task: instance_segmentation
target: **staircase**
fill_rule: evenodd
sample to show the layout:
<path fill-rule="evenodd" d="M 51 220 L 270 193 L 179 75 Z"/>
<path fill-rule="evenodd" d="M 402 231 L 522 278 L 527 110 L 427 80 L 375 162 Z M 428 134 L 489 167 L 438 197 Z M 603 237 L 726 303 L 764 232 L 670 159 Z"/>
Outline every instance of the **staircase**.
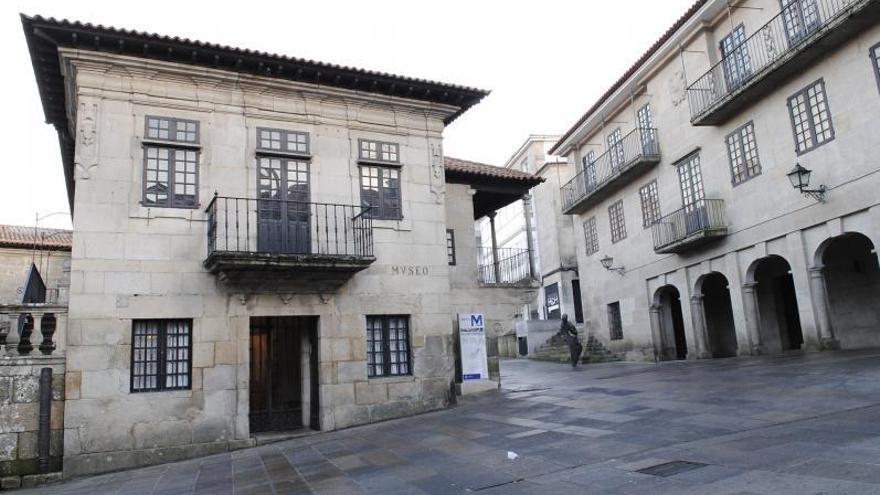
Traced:
<path fill-rule="evenodd" d="M 534 360 L 564 363 L 570 363 L 570 354 L 568 346 L 565 339 L 561 334 L 557 334 L 539 347 L 529 357 Z M 584 351 L 581 356 L 581 362 L 586 364 L 593 363 L 620 361 L 619 357 L 605 347 L 601 341 L 592 336 L 588 336 Z"/>

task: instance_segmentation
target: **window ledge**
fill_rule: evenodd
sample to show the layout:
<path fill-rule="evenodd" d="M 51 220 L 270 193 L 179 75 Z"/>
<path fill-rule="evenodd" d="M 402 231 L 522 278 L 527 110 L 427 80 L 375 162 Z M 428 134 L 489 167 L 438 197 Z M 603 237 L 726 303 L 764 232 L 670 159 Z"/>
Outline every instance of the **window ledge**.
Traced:
<path fill-rule="evenodd" d="M 412 223 L 409 219 L 403 218 L 398 220 L 386 219 L 372 219 L 372 225 L 374 229 L 379 229 L 409 232 L 413 230 Z"/>
<path fill-rule="evenodd" d="M 292 158 L 306 160 L 311 160 L 313 157 L 313 155 L 309 153 L 303 153 L 278 150 L 256 149 L 256 155 L 262 157 L 277 157 Z"/>
<path fill-rule="evenodd" d="M 402 375 L 398 376 L 386 376 L 368 377 L 368 382 L 398 383 L 416 382 L 416 379 L 414 375 Z"/>
<path fill-rule="evenodd" d="M 175 141 L 171 141 L 150 139 L 145 138 L 140 140 L 143 146 L 156 146 L 171 147 L 188 149 L 195 150 L 202 150 L 202 145 L 198 143 L 192 143 Z"/>
<path fill-rule="evenodd" d="M 379 166 L 396 167 L 401 169 L 402 165 L 400 162 L 391 162 L 379 160 L 375 160 L 359 158 L 356 162 L 360 165 Z"/>

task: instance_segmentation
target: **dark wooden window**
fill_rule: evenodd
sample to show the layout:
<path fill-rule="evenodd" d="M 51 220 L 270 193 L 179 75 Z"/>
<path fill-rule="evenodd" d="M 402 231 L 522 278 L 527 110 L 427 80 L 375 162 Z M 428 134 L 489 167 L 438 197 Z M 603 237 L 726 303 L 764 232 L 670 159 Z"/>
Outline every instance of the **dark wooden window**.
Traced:
<path fill-rule="evenodd" d="M 646 228 L 660 220 L 661 216 L 657 184 L 656 179 L 642 187 L 639 191 L 643 220 L 643 226 Z"/>
<path fill-rule="evenodd" d="M 795 94 L 788 99 L 788 106 L 790 111 L 797 154 L 802 154 L 812 150 L 834 139 L 834 132 L 823 79 L 820 79 Z"/>
<path fill-rule="evenodd" d="M 640 131 L 640 138 L 645 152 L 653 152 L 653 144 L 656 138 L 653 127 L 653 121 L 650 103 L 647 103 L 637 111 L 637 118 Z"/>
<path fill-rule="evenodd" d="M 740 24 L 721 40 L 720 45 L 721 52 L 723 59 L 723 67 L 725 79 L 728 87 L 728 92 L 738 87 L 748 80 L 752 72 L 749 54 L 744 44 L 746 39 L 744 24 Z"/>
<path fill-rule="evenodd" d="M 620 303 L 615 301 L 614 303 L 608 304 L 607 307 L 609 326 L 610 340 L 621 340 L 623 336 L 622 322 L 621 318 Z"/>
<path fill-rule="evenodd" d="M 701 173 L 700 158 L 699 154 L 693 153 L 676 163 L 682 197 L 682 203 L 685 208 L 691 209 L 698 205 L 702 205 L 704 197 L 704 187 Z"/>
<path fill-rule="evenodd" d="M 823 24 L 819 7 L 816 0 L 780 0 L 782 9 L 785 33 L 790 45 L 794 45 L 820 28 Z"/>
<path fill-rule="evenodd" d="M 369 377 L 375 377 L 409 375 L 412 373 L 411 368 L 409 325 L 409 315 L 371 315 L 366 317 L 367 345 L 367 364 Z"/>
<path fill-rule="evenodd" d="M 446 242 L 448 262 L 449 265 L 456 265 L 455 239 L 454 234 L 454 230 L 450 229 L 446 229 Z"/>
<path fill-rule="evenodd" d="M 596 217 L 592 216 L 585 221 L 583 225 L 585 238 L 586 254 L 591 255 L 599 251 L 599 245 L 596 222 Z"/>
<path fill-rule="evenodd" d="M 622 130 L 618 127 L 606 137 L 606 141 L 609 152 L 609 158 L 613 169 L 624 164 L 625 158 L 625 151 L 622 142 Z"/>
<path fill-rule="evenodd" d="M 144 392 L 170 390 L 191 389 L 192 319 L 168 319 L 166 320 L 134 320 L 132 329 L 131 384 L 131 392 Z"/>
<path fill-rule="evenodd" d="M 608 208 L 612 243 L 615 243 L 626 238 L 627 234 L 626 231 L 623 206 L 622 200 L 619 200 L 614 203 Z"/>
<path fill-rule="evenodd" d="M 402 218 L 401 201 L 400 169 L 395 167 L 385 167 L 365 165 L 360 165 L 361 183 L 361 205 L 373 207 L 365 215 L 375 219 L 385 219 L 398 220 Z"/>
<path fill-rule="evenodd" d="M 257 150 L 272 153 L 290 153 L 304 155 L 310 154 L 310 142 L 309 133 L 267 128 L 257 128 Z"/>
<path fill-rule="evenodd" d="M 180 119 L 147 116 L 145 126 L 143 189 L 143 205 L 153 207 L 192 208 L 198 207 L 198 175 L 200 153 L 199 148 L 200 133 L 199 122 Z"/>
<path fill-rule="evenodd" d="M 753 122 L 748 122 L 727 136 L 726 141 L 731 170 L 733 185 L 737 185 L 761 173 L 761 165 L 759 159 L 757 146 L 755 135 Z"/>
<path fill-rule="evenodd" d="M 360 139 L 359 142 L 359 160 L 382 162 L 398 164 L 400 161 L 398 144 L 373 140 Z"/>
<path fill-rule="evenodd" d="M 869 54 L 875 74 L 877 81 L 878 86 L 878 90 L 880 90 L 880 42 L 869 49 Z"/>

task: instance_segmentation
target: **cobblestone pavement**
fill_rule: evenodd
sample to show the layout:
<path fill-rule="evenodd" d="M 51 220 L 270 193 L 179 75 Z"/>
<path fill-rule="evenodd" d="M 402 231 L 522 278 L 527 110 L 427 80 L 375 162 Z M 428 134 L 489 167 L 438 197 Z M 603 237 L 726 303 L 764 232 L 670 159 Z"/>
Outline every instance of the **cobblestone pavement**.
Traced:
<path fill-rule="evenodd" d="M 509 360 L 502 363 L 504 390 L 467 398 L 450 410 L 368 426 L 321 434 L 205 458 L 72 481 L 18 494 L 100 495 L 175 494 L 451 494 L 477 492 L 484 494 L 577 494 L 594 493 L 649 494 L 880 494 L 880 351 L 792 354 L 781 356 L 651 364 L 613 363 L 586 366 L 573 371 L 568 365 Z M 508 451 L 519 456 L 509 460 Z"/>

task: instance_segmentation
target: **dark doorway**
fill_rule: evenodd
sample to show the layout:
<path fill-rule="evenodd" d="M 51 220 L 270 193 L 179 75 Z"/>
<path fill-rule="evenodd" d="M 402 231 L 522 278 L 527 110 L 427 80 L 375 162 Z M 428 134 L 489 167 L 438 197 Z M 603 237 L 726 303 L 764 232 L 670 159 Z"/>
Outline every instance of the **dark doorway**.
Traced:
<path fill-rule="evenodd" d="M 765 352 L 772 353 L 800 349 L 803 342 L 803 337 L 800 322 L 793 277 L 790 272 L 790 266 L 786 260 L 779 256 L 772 256 L 759 260 L 755 268 L 756 293 L 758 302 L 759 316 L 761 320 L 761 339 Z"/>
<path fill-rule="evenodd" d="M 880 347 L 880 267 L 874 245 L 868 237 L 858 233 L 848 233 L 831 239 L 822 253 L 822 261 L 831 322 L 835 337 L 843 348 Z"/>
<path fill-rule="evenodd" d="M 581 292 L 579 280 L 575 279 L 576 280 L 572 280 L 572 288 L 574 309 L 575 321 L 577 323 L 583 323 L 584 321 Z"/>
<path fill-rule="evenodd" d="M 728 282 L 725 276 L 716 271 L 704 277 L 701 287 L 709 348 L 713 358 L 731 357 L 736 356 L 738 346 L 737 342 Z"/>
<path fill-rule="evenodd" d="M 318 360 L 317 317 L 252 317 L 250 323 L 251 327 L 250 352 L 250 429 L 252 433 L 271 431 L 287 431 L 299 429 L 306 425 L 319 430 L 318 405 Z"/>
<path fill-rule="evenodd" d="M 272 253 L 305 254 L 310 253 L 310 216 L 309 163 L 304 161 L 278 158 L 263 157 L 259 158 L 257 191 L 258 195 L 257 205 L 258 251 Z"/>
<path fill-rule="evenodd" d="M 660 306 L 660 316 L 662 345 L 661 360 L 683 360 L 687 358 L 687 342 L 685 334 L 680 298 L 680 294 L 676 287 L 669 285 L 658 289 L 657 301 Z"/>

